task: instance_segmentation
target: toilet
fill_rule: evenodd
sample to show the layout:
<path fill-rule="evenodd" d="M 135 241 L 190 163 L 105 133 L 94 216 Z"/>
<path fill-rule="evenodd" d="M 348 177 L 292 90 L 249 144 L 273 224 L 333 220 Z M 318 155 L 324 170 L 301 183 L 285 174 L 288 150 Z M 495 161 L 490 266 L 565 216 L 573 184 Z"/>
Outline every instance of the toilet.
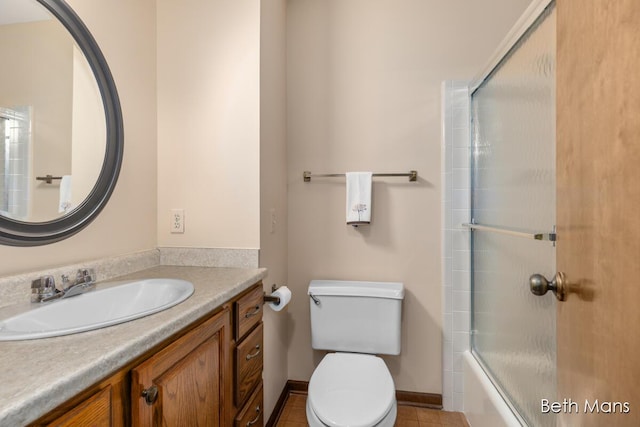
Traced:
<path fill-rule="evenodd" d="M 312 347 L 317 350 L 329 350 L 310 378 L 306 409 L 307 421 L 311 427 L 390 427 L 394 425 L 397 413 L 394 382 L 387 367 L 378 354 L 399 355 L 401 347 L 401 317 L 404 292 L 403 283 L 312 280 L 309 287 Z"/>

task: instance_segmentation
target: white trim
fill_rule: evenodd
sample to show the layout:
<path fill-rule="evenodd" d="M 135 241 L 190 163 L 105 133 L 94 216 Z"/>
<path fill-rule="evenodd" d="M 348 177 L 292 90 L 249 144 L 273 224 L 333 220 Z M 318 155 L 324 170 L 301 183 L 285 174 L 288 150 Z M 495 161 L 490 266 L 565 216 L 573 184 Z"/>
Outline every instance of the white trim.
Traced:
<path fill-rule="evenodd" d="M 495 387 L 471 352 L 468 351 L 464 353 L 464 412 L 469 424 L 473 427 L 521 427 L 527 424 L 521 423 L 515 414 L 511 410 Z"/>
<path fill-rule="evenodd" d="M 482 69 L 478 76 L 472 80 L 469 86 L 469 93 L 472 94 L 484 81 L 498 65 L 520 39 L 528 30 L 543 12 L 554 0 L 533 0 L 529 6 L 507 34 L 491 57 L 487 64 Z"/>

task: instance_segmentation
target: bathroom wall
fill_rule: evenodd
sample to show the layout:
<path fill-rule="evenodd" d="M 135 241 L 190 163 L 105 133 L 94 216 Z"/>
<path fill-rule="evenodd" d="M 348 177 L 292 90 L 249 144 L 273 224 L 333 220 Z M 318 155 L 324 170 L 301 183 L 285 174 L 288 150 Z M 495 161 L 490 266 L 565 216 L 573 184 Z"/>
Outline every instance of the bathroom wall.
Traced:
<path fill-rule="evenodd" d="M 260 196 L 259 192 L 260 112 L 259 74 L 260 36 L 260 2 L 249 0 L 228 1 L 218 0 L 189 0 L 181 1 L 157 0 L 158 32 L 158 202 L 157 207 L 158 247 L 237 248 L 258 249 L 260 244 L 259 225 Z M 170 234 L 170 210 L 179 208 L 185 211 L 185 230 L 183 234 Z"/>
<path fill-rule="evenodd" d="M 165 248 L 215 248 L 260 249 L 259 264 L 270 271 L 263 285 L 268 293 L 272 284 L 286 284 L 286 256 L 287 234 L 285 119 L 285 0 L 252 1 L 190 0 L 183 2 L 158 0 L 158 232 L 158 247 Z M 287 380 L 287 314 L 264 310 L 265 327 L 264 394 L 266 415 L 271 412 Z M 185 209 L 185 234 L 170 234 L 170 209 Z"/>
<path fill-rule="evenodd" d="M 98 0 L 89 2 L 81 0 L 67 0 L 93 34 L 106 58 L 117 85 L 124 116 L 125 150 L 123 165 L 119 180 L 111 199 L 97 219 L 80 233 L 61 242 L 45 246 L 26 248 L 0 246 L 0 275 L 6 275 L 154 248 L 156 244 L 156 122 L 155 0 L 140 0 L 133 2 L 126 0 Z"/>
<path fill-rule="evenodd" d="M 95 166 L 102 164 L 105 153 L 106 128 L 101 96 L 90 66 L 79 48 L 74 46 L 73 51 L 73 104 L 71 164 L 72 184 L 72 206 L 78 206 L 91 191 L 100 173 L 100 168 Z M 59 202 L 59 196 L 56 202 L 56 207 Z"/>
<path fill-rule="evenodd" d="M 441 208 L 440 88 L 442 80 L 469 80 L 478 72 L 497 45 L 528 4 L 528 0 L 493 0 L 484 2 L 403 0 L 387 1 L 289 0 L 287 14 L 287 109 L 289 238 L 288 283 L 296 295 L 290 307 L 289 379 L 308 380 L 323 353 L 311 351 L 308 298 L 305 293 L 309 280 L 322 278 L 393 281 L 403 281 L 406 288 L 404 308 L 402 355 L 386 358 L 398 390 L 442 393 Z M 302 172 L 339 173 L 351 170 L 370 170 L 376 172 L 405 172 L 411 169 L 419 170 L 419 182 L 410 184 L 406 178 L 374 178 L 372 224 L 355 229 L 345 224 L 344 179 L 328 178 L 303 183 Z"/>
<path fill-rule="evenodd" d="M 260 51 L 260 255 L 259 260 L 260 266 L 268 268 L 268 277 L 263 281 L 265 292 L 270 293 L 272 284 L 282 285 L 287 284 L 287 193 L 286 140 L 286 41 L 285 34 L 286 0 L 261 0 Z M 288 359 L 287 354 L 289 317 L 287 307 L 284 311 L 276 312 L 267 308 L 264 313 L 265 330 L 264 383 L 265 414 L 270 414 L 286 383 Z"/>
<path fill-rule="evenodd" d="M 30 147 L 30 162 L 25 165 L 24 174 L 28 174 L 30 202 L 27 207 L 29 214 L 27 218 L 18 218 L 33 221 L 45 221 L 58 216 L 59 186 L 57 182 L 53 185 L 35 180 L 35 176 L 71 174 L 72 97 L 73 91 L 73 39 L 60 23 L 52 19 L 43 21 L 20 23 L 0 26 L 0 53 L 4 65 L 0 71 L 0 106 L 8 108 L 17 107 L 31 107 L 32 111 L 31 117 L 33 141 Z"/>

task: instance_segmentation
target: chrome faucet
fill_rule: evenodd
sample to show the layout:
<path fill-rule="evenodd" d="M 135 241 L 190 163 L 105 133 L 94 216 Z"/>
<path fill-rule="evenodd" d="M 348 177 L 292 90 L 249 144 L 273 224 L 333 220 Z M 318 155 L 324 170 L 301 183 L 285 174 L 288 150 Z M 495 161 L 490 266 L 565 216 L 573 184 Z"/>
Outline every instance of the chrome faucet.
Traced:
<path fill-rule="evenodd" d="M 68 275 L 62 275 L 62 290 L 56 288 L 53 276 L 47 275 L 33 281 L 31 287 L 32 291 L 31 298 L 31 302 L 35 303 L 44 302 L 75 296 L 83 293 L 94 288 L 96 276 L 93 269 L 78 269 L 75 280 L 70 283 Z"/>

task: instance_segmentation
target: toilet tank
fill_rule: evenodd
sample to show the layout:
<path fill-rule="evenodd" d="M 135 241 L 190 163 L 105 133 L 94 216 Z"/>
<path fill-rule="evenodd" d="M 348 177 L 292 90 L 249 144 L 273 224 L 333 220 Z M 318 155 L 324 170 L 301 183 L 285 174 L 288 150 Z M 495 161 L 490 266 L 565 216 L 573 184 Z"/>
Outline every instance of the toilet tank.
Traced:
<path fill-rule="evenodd" d="M 401 316 L 404 293 L 403 284 L 395 282 L 369 282 L 347 281 L 313 280 L 309 285 L 312 346 L 315 349 L 362 353 L 398 355 L 401 349 Z"/>

